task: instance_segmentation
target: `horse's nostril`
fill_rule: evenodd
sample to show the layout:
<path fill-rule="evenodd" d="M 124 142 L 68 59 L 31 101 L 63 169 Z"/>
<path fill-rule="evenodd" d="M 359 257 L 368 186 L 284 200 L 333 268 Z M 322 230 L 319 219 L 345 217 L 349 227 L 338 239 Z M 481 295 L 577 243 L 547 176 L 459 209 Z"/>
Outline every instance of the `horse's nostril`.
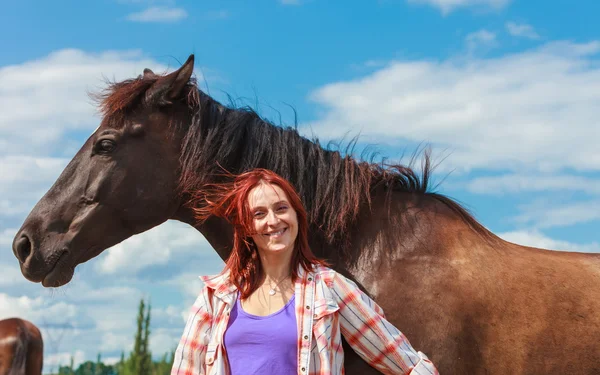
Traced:
<path fill-rule="evenodd" d="M 15 244 L 15 254 L 21 263 L 25 263 L 31 253 L 32 249 L 31 242 L 26 234 L 22 234 L 18 241 Z"/>

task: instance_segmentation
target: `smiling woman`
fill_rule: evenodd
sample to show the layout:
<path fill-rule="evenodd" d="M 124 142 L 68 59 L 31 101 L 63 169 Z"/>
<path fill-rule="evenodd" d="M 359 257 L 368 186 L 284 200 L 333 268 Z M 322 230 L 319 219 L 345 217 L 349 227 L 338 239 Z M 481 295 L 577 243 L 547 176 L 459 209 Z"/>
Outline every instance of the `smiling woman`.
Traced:
<path fill-rule="evenodd" d="M 217 375 L 300 374 L 344 374 L 344 354 L 341 343 L 342 336 L 365 361 L 384 374 L 437 374 L 437 370 L 424 354 L 413 349 L 404 335 L 384 318 L 381 308 L 349 280 L 326 266 L 324 261 L 316 258 L 309 247 L 307 215 L 299 196 L 290 183 L 270 170 L 255 169 L 233 178 L 231 182 L 210 185 L 198 193 L 207 204 L 195 209 L 201 223 L 212 216 L 223 217 L 234 227 L 233 248 L 222 273 L 216 276 L 202 277 L 206 284 L 192 310 L 174 358 L 173 375 L 188 375 L 211 374 Z"/>

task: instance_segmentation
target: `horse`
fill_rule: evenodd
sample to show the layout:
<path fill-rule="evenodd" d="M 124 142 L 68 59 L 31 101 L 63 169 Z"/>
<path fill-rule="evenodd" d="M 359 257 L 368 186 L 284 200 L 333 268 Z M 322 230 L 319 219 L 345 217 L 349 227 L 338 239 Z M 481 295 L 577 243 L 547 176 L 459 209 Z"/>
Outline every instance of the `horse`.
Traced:
<path fill-rule="evenodd" d="M 358 158 L 338 147 L 321 146 L 318 139 L 300 136 L 297 127 L 275 126 L 250 109 L 224 105 L 202 91 L 193 77 L 194 55 L 173 73 L 157 74 L 147 68 L 136 78 L 110 84 L 96 96 L 102 116 L 100 126 L 86 141 L 49 190 L 34 207 L 13 240 L 13 250 L 25 278 L 51 288 L 69 283 L 76 267 L 123 240 L 172 219 L 187 223 L 201 233 L 224 261 L 228 257 L 232 244 L 232 229 L 223 219 L 212 217 L 199 224 L 193 211 L 203 204 L 203 187 L 224 180 L 226 173 L 239 173 L 258 167 L 270 169 L 291 181 L 299 192 L 309 213 L 311 247 L 316 255 L 327 260 L 335 270 L 352 279 L 383 308 L 387 318 L 405 334 L 415 348 L 427 354 L 443 374 L 600 374 L 600 256 L 595 254 L 555 251 L 522 246 L 502 240 L 477 221 L 465 208 L 447 196 L 429 190 L 431 167 L 429 152 L 421 153 L 407 165 L 375 162 L 373 158 Z M 378 373 L 345 345 L 346 371 L 350 375 Z M 421 159 L 421 169 L 414 165 Z"/>
<path fill-rule="evenodd" d="M 43 364 L 43 342 L 40 330 L 32 322 L 18 318 L 10 318 L 8 319 L 0 320 L 0 375 L 41 375 Z"/>

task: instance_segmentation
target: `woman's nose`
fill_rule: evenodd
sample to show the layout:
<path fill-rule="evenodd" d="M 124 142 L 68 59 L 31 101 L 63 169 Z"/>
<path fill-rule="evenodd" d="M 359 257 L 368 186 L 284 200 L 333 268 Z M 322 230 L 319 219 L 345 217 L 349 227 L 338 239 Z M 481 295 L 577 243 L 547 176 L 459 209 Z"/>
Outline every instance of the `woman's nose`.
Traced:
<path fill-rule="evenodd" d="M 269 211 L 267 215 L 267 224 L 271 225 L 276 224 L 278 223 L 280 219 L 277 216 L 273 211 Z"/>

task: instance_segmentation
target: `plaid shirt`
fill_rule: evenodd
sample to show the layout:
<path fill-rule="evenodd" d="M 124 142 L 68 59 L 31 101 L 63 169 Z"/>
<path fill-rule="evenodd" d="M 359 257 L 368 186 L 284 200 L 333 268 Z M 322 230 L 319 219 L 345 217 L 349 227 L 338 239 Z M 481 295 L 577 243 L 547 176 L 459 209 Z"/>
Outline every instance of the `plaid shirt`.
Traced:
<path fill-rule="evenodd" d="M 385 374 L 438 375 L 438 371 L 423 353 L 415 351 L 402 333 L 384 318 L 383 310 L 351 281 L 329 268 L 318 266 L 311 272 L 299 271 L 299 276 L 295 283 L 296 319 L 298 323 L 298 375 L 344 375 L 344 360 L 341 338 L 341 334 L 356 352 L 373 367 Z M 229 375 L 229 370 L 223 340 L 231 309 L 237 298 L 237 288 L 229 281 L 228 272 L 216 276 L 200 278 L 205 282 L 205 286 L 193 306 L 180 342 L 176 351 L 171 375 Z"/>

